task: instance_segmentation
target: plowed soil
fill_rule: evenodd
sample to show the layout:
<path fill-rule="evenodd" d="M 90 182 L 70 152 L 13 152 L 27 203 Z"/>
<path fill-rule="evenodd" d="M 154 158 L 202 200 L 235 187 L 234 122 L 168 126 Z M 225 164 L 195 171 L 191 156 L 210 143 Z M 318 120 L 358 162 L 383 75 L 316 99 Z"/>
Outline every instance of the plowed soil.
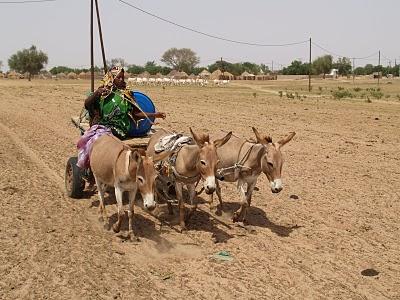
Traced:
<path fill-rule="evenodd" d="M 214 133 L 232 130 L 237 136 L 252 138 L 251 125 L 278 140 L 293 130 L 297 133 L 294 139 L 283 148 L 285 163 L 283 170 L 284 190 L 278 194 L 272 194 L 265 176 L 260 177 L 248 217 L 250 225 L 233 224 L 229 216 L 239 205 L 239 196 L 233 184 L 222 183 L 222 192 L 226 207 L 223 216 L 215 216 L 203 203 L 188 223 L 189 230 L 181 235 L 176 224 L 177 210 L 167 225 L 140 209 L 140 198 L 135 209 L 135 226 L 140 242 L 126 241 L 127 216 L 120 234 L 106 230 L 98 220 L 98 195 L 89 192 L 79 201 L 64 196 L 64 171 L 68 157 L 77 155 L 75 145 L 80 133 L 71 124 L 70 117 L 79 114 L 89 85 L 87 81 L 29 81 L 0 79 L 0 299 L 400 299 L 400 102 L 377 100 L 370 103 L 360 100 L 335 100 L 322 97 L 309 97 L 302 100 L 282 98 L 251 84 L 234 83 L 226 87 L 148 87 L 138 88 L 152 98 L 159 110 L 167 112 L 167 119 L 161 122 L 162 127 L 187 132 L 189 127 Z M 111 195 L 108 201 L 108 211 L 115 221 L 116 208 L 115 201 Z M 226 261 L 213 257 L 221 251 L 229 251 L 232 260 Z M 203 193 L 197 201 L 206 199 Z M 366 269 L 378 271 L 370 274 Z"/>

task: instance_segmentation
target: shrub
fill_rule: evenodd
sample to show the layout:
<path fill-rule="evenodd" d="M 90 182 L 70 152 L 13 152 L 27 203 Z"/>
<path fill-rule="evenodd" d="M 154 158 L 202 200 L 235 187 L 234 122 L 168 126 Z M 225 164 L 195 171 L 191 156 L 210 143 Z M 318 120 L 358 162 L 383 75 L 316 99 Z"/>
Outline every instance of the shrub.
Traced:
<path fill-rule="evenodd" d="M 353 95 L 350 91 L 346 90 L 336 90 L 338 91 L 334 91 L 332 94 L 334 98 L 334 99 L 351 98 L 353 97 Z"/>
<path fill-rule="evenodd" d="M 287 92 L 286 94 L 287 98 L 292 99 L 296 98 L 295 97 L 292 92 Z"/>
<path fill-rule="evenodd" d="M 371 91 L 370 94 L 373 98 L 377 99 L 381 99 L 384 95 L 381 91 Z"/>
<path fill-rule="evenodd" d="M 357 88 L 354 88 L 355 93 L 356 92 L 359 92 L 363 89 L 359 87 L 355 87 Z"/>
<path fill-rule="evenodd" d="M 282 91 L 279 91 L 279 95 L 282 99 L 283 93 Z"/>

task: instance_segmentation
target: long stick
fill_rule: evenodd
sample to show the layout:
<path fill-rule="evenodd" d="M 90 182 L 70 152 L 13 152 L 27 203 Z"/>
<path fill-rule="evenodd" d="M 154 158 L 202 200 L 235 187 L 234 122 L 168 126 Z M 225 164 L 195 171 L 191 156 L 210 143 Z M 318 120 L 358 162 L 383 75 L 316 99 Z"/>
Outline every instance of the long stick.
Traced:
<path fill-rule="evenodd" d="M 101 25 L 99 10 L 98 4 L 98 0 L 95 0 L 96 10 L 97 18 L 99 33 L 101 48 L 102 52 L 102 56 L 104 69 L 104 73 L 108 72 L 107 71 L 107 67 L 105 55 L 104 45 L 103 41 L 103 37 Z"/>
<path fill-rule="evenodd" d="M 311 68 L 312 70 L 311 62 L 311 58 L 312 60 L 311 55 L 312 57 L 311 52 L 311 47 L 312 41 L 311 43 L 311 38 L 310 36 L 309 43 L 309 92 L 311 92 Z"/>
<path fill-rule="evenodd" d="M 93 94 L 94 90 L 94 55 L 93 36 L 93 0 L 91 0 L 91 7 L 90 26 L 90 46 L 91 64 L 91 91 Z"/>

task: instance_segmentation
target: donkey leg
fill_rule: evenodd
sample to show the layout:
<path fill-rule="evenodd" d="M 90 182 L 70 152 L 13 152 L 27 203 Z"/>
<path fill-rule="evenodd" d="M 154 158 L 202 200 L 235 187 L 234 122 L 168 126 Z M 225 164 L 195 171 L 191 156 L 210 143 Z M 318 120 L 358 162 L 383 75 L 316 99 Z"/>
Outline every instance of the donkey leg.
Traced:
<path fill-rule="evenodd" d="M 117 213 L 117 217 L 118 217 L 117 221 L 113 226 L 113 231 L 117 234 L 120 230 L 121 225 L 122 217 L 124 213 L 123 208 L 123 203 L 122 198 L 123 194 L 123 190 L 116 186 L 115 189 L 115 195 L 117 203 L 118 212 Z"/>
<path fill-rule="evenodd" d="M 246 220 L 247 216 L 248 210 L 251 204 L 251 202 L 252 194 L 256 185 L 257 181 L 258 180 L 253 180 L 255 181 L 248 182 L 247 185 L 247 190 L 246 194 L 247 206 L 244 212 L 243 218 L 243 222 L 248 221 Z"/>
<path fill-rule="evenodd" d="M 196 210 L 197 208 L 197 202 L 196 195 L 195 184 L 189 184 L 187 186 L 189 193 L 189 198 L 191 206 L 189 213 L 186 219 L 189 219 Z"/>
<path fill-rule="evenodd" d="M 181 183 L 176 182 L 176 195 L 178 200 L 179 212 L 179 221 L 181 229 L 181 232 L 185 230 L 186 230 L 185 217 L 185 205 L 183 197 L 183 193 L 182 188 L 183 190 L 183 184 Z"/>
<path fill-rule="evenodd" d="M 240 208 L 233 214 L 233 222 L 237 222 L 242 220 L 243 218 L 244 213 L 247 207 L 246 190 L 245 192 L 244 186 L 245 182 L 244 181 L 239 179 L 238 184 L 238 188 L 241 198 Z"/>
<path fill-rule="evenodd" d="M 216 180 L 216 193 L 218 197 L 219 203 L 219 207 L 217 207 L 217 211 L 223 211 L 223 205 L 221 193 L 221 189 L 220 185 L 219 180 Z"/>
<path fill-rule="evenodd" d="M 99 200 L 99 220 L 100 222 L 104 222 L 104 216 L 105 218 L 105 222 L 106 220 L 108 224 L 108 218 L 105 207 L 104 202 L 104 195 L 105 193 L 103 185 L 99 179 L 95 176 L 94 176 L 96 184 L 98 190 Z"/>
<path fill-rule="evenodd" d="M 133 224 L 134 208 L 134 204 L 136 196 L 137 191 L 137 187 L 134 187 L 136 188 L 132 191 L 129 191 L 129 208 L 128 212 L 129 224 L 129 236 L 131 240 L 134 236 L 136 236 L 133 229 Z"/>

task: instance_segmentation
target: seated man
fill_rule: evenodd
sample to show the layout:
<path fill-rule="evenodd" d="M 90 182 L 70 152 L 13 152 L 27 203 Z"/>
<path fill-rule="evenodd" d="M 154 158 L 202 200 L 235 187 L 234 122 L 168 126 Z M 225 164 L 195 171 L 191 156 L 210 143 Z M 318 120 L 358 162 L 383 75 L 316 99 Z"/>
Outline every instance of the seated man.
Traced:
<path fill-rule="evenodd" d="M 121 139 L 129 138 L 128 133 L 133 123 L 143 119 L 156 118 L 165 118 L 166 114 L 162 112 L 151 113 L 143 112 L 139 106 L 135 101 L 130 91 L 126 89 L 126 84 L 124 80 L 124 68 L 114 67 L 103 77 L 103 85 L 85 100 L 85 108 L 89 111 L 90 121 L 90 128 L 84 134 L 77 143 L 78 153 L 78 167 L 85 169 L 90 167 L 89 157 L 92 145 L 95 140 L 102 135 L 107 134 L 111 134 Z"/>
<path fill-rule="evenodd" d="M 162 112 L 151 113 L 143 112 L 136 103 L 130 91 L 126 89 L 126 84 L 124 80 L 124 69 L 119 67 L 113 67 L 104 77 L 103 82 L 103 86 L 99 87 L 95 92 L 86 99 L 85 104 L 85 108 L 89 111 L 90 119 L 90 126 L 97 124 L 105 126 L 111 130 L 114 135 L 121 139 L 127 138 L 129 130 L 132 125 L 132 121 L 136 122 L 142 119 L 157 118 L 164 118 L 167 116 Z"/>

